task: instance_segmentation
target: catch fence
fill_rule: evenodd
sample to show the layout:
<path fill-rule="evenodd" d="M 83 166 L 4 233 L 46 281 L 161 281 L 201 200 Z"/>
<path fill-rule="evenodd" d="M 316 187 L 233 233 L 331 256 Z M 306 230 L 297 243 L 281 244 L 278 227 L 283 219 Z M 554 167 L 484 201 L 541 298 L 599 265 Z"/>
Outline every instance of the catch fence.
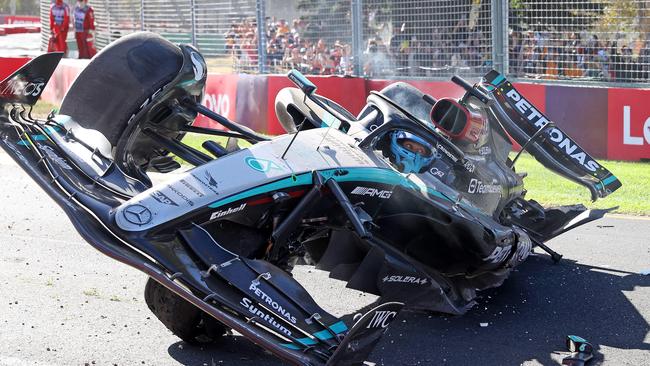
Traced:
<path fill-rule="evenodd" d="M 145 30 L 159 33 L 174 42 L 193 43 L 205 55 L 211 70 L 223 72 L 282 73 L 294 67 L 307 74 L 363 76 L 377 78 L 447 78 L 454 74 L 475 78 L 494 68 L 513 78 L 521 79 L 588 83 L 606 85 L 647 86 L 650 60 L 650 0 L 317 0 L 90 0 L 96 12 L 96 44 L 100 48 L 129 33 Z M 47 45 L 49 0 L 41 0 L 43 47 Z"/>

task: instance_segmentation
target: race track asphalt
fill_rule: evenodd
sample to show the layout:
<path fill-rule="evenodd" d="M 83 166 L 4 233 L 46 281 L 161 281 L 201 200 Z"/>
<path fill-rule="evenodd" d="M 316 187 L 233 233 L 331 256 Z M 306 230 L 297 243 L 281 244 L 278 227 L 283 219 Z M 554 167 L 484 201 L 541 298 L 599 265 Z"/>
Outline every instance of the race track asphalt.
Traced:
<path fill-rule="evenodd" d="M 650 268 L 650 219 L 607 217 L 566 234 L 550 242 L 551 247 L 565 255 L 559 265 L 552 265 L 548 256 L 541 254 L 531 257 L 499 288 L 483 292 L 474 308 L 464 316 L 454 317 L 431 314 L 403 312 L 380 342 L 370 359 L 380 365 L 557 365 L 564 355 L 564 339 L 567 334 L 577 334 L 591 341 L 598 351 L 591 365 L 650 365 L 650 277 L 639 273 Z M 81 239 L 60 209 L 4 153 L 0 154 L 0 365 L 207 365 L 281 365 L 278 361 L 240 336 L 227 337 L 218 345 L 201 349 L 187 345 L 175 337 L 149 312 L 142 295 L 146 276 L 99 253 Z M 325 309 L 339 315 L 347 314 L 374 301 L 375 297 L 344 289 L 339 281 L 329 280 L 323 272 L 302 267 L 295 274 Z"/>

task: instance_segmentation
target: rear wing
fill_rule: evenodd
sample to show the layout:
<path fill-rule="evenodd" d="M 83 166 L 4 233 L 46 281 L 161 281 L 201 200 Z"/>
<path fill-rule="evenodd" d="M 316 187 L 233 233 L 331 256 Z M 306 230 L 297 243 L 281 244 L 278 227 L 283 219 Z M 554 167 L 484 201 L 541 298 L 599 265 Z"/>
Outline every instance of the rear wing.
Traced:
<path fill-rule="evenodd" d="M 512 138 L 547 168 L 566 178 L 586 187 L 590 190 L 592 201 L 605 197 L 622 186 L 621 182 L 608 170 L 600 164 L 583 149 L 571 138 L 530 102 L 501 74 L 493 70 L 484 76 L 479 86 L 490 94 L 495 103 L 490 103 L 490 111 L 494 113 L 501 124 Z"/>
<path fill-rule="evenodd" d="M 0 82 L 0 104 L 7 104 L 16 103 L 28 105 L 34 105 L 38 100 L 48 82 L 55 70 L 64 53 L 46 53 L 35 58 L 16 71 L 11 75 Z"/>

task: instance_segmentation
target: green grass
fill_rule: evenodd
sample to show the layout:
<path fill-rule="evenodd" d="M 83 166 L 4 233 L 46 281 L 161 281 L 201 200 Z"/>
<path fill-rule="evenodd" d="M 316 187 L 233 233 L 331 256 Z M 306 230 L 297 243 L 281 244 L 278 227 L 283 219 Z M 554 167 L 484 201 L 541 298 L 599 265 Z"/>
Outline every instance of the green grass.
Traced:
<path fill-rule="evenodd" d="M 588 189 L 559 176 L 546 169 L 529 154 L 522 154 L 516 165 L 517 172 L 527 172 L 528 176 L 524 180 L 524 186 L 528 192 L 526 196 L 527 199 L 534 199 L 546 206 L 581 203 L 590 208 L 607 208 L 620 206 L 615 212 L 619 213 L 641 215 L 650 215 L 650 163 L 599 160 L 599 162 L 617 176 L 622 183 L 622 187 L 608 196 L 594 203 L 590 202 L 590 194 Z"/>
<path fill-rule="evenodd" d="M 32 110 L 32 116 L 36 118 L 38 118 L 45 119 L 54 108 L 58 111 L 58 106 L 41 100 L 39 100 L 34 106 Z"/>

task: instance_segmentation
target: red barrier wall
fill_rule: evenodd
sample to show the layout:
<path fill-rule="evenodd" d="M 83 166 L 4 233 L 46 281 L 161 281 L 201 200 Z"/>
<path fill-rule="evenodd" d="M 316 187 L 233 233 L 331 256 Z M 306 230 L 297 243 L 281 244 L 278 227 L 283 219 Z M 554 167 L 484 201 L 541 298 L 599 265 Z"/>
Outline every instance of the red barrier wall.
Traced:
<path fill-rule="evenodd" d="M 202 103 L 204 105 L 214 112 L 221 114 L 232 120 L 236 118 L 237 89 L 238 75 L 221 75 L 209 74 L 208 77 L 204 97 Z M 199 117 L 195 120 L 194 125 L 204 127 L 215 127 L 211 120 L 203 116 L 199 115 Z"/>
<path fill-rule="evenodd" d="M 37 16 L 26 16 L 4 15 L 0 15 L 0 24 L 35 24 L 40 25 L 40 18 Z"/>

